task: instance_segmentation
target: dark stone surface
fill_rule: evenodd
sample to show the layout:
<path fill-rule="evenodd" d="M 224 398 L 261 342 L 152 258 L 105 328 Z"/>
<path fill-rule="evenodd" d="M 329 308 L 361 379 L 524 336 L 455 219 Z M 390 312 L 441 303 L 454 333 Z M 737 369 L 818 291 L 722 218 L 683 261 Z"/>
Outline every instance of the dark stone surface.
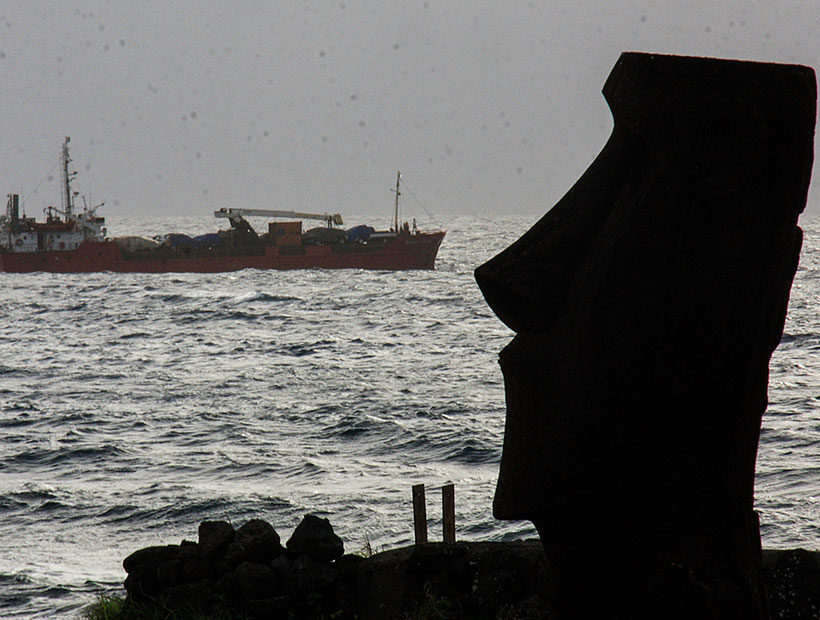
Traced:
<path fill-rule="evenodd" d="M 183 563 L 176 557 L 159 564 L 156 569 L 157 580 L 164 588 L 176 586 L 181 583 L 183 571 Z"/>
<path fill-rule="evenodd" d="M 255 619 L 275 620 L 280 618 L 358 620 L 403 620 L 409 617 L 442 617 L 469 620 L 540 620 L 554 618 L 553 586 L 541 542 L 536 541 L 435 543 L 392 550 L 366 558 L 346 554 L 332 563 L 307 556 L 279 555 L 269 563 L 244 561 L 228 572 L 220 572 L 224 557 L 204 558 L 197 542 L 147 548 L 130 555 L 123 563 L 129 573 L 125 585 L 130 599 L 141 602 L 159 600 L 167 616 L 198 611 L 210 616 L 223 617 L 225 611 Z M 815 618 L 820 605 L 820 553 L 800 550 L 764 551 L 763 576 L 771 598 L 773 618 Z M 703 584 L 694 580 L 683 566 L 671 566 L 658 574 L 630 618 L 724 618 L 720 615 L 701 615 L 702 607 L 687 606 L 687 601 L 708 601 L 710 596 Z M 629 562 L 627 557 L 607 557 L 614 570 Z M 678 602 L 672 611 L 665 608 L 673 600 Z"/>
<path fill-rule="evenodd" d="M 350 578 L 355 579 L 359 567 L 365 559 L 363 556 L 349 554 L 344 555 L 334 562 L 334 566 L 342 578 Z"/>
<path fill-rule="evenodd" d="M 310 556 L 319 560 L 332 561 L 342 556 L 344 552 L 344 543 L 334 532 L 328 519 L 309 514 L 303 518 L 286 544 L 288 551 L 294 554 Z"/>
<path fill-rule="evenodd" d="M 335 589 L 334 596 L 335 607 L 343 614 L 343 617 L 356 617 L 358 612 L 359 597 L 358 596 L 358 572 L 360 567 L 365 560 L 365 557 L 354 555 L 344 555 L 333 563 L 333 567 L 338 571 L 339 578 L 334 585 Z"/>
<path fill-rule="evenodd" d="M 283 595 L 283 587 L 275 572 L 268 566 L 251 562 L 243 562 L 236 567 L 233 572 L 234 582 L 241 592 L 245 600 L 267 599 Z"/>
<path fill-rule="evenodd" d="M 518 541 L 505 543 L 458 543 L 459 549 L 442 543 L 391 550 L 365 559 L 359 566 L 359 600 L 357 615 L 361 620 L 389 620 L 413 617 L 412 611 L 429 598 L 451 602 L 467 618 L 534 620 L 555 618 L 547 561 L 540 541 Z M 820 608 L 820 552 L 796 549 L 763 551 L 763 576 L 771 604 L 771 617 L 791 620 L 816 619 Z M 697 620 L 732 617 L 719 608 L 710 608 L 708 602 L 711 596 L 707 585 L 693 580 L 683 566 L 671 566 L 654 577 L 638 605 L 631 611 L 630 619 Z M 623 558 L 608 558 L 615 571 L 623 564 Z M 459 589 L 449 574 L 454 567 L 458 575 Z"/>
<path fill-rule="evenodd" d="M 280 542 L 280 537 L 270 524 L 260 519 L 252 519 L 240 527 L 236 532 L 236 542 L 240 545 L 247 560 L 253 562 L 268 563 L 284 552 L 283 548 Z"/>
<path fill-rule="evenodd" d="M 364 560 L 358 568 L 358 617 L 373 620 L 384 620 L 403 617 L 406 612 L 424 604 L 425 600 L 441 600 L 461 610 L 465 617 L 495 618 L 500 609 L 505 606 L 522 605 L 524 600 L 536 596 L 539 600 L 538 608 L 547 610 L 544 587 L 546 566 L 543 549 L 539 541 L 518 541 L 507 543 L 494 542 L 445 544 L 435 543 L 392 550 L 378 554 Z"/>
<path fill-rule="evenodd" d="M 270 564 L 271 567 L 283 581 L 293 576 L 293 569 L 292 571 L 293 560 L 285 555 L 281 555 L 273 560 Z M 292 587 L 294 583 L 289 583 L 286 587 Z"/>
<path fill-rule="evenodd" d="M 164 545 L 162 546 L 152 546 L 138 550 L 126 557 L 123 561 L 123 567 L 129 574 L 137 565 L 152 565 L 154 568 L 163 562 L 176 557 L 180 551 L 180 546 L 176 545 Z"/>
<path fill-rule="evenodd" d="M 182 565 L 181 576 L 182 581 L 187 582 L 193 582 L 211 577 L 215 574 L 210 565 L 204 558 L 198 557 L 193 557 L 183 561 Z"/>
<path fill-rule="evenodd" d="M 162 592 L 162 588 L 157 578 L 156 567 L 148 565 L 142 564 L 131 568 L 124 582 L 124 586 L 130 598 L 135 601 L 139 601 L 149 598 L 156 598 Z"/>
<path fill-rule="evenodd" d="M 297 593 L 304 596 L 308 596 L 314 593 L 322 593 L 328 591 L 338 580 L 339 574 L 335 567 L 327 563 L 316 559 L 310 556 L 303 555 L 299 557 L 293 562 L 292 569 L 295 576 L 295 584 Z"/>
<path fill-rule="evenodd" d="M 802 549 L 776 551 L 763 551 L 763 569 L 768 589 L 772 618 L 785 618 L 789 620 L 816 620 L 820 615 L 820 554 Z"/>
<path fill-rule="evenodd" d="M 180 544 L 145 548 L 128 556 L 123 563 L 127 573 L 125 588 L 131 600 L 141 602 L 151 600 L 163 601 L 172 609 L 195 609 L 208 613 L 226 608 L 255 617 L 297 617 L 306 619 L 327 617 L 352 618 L 355 614 L 357 568 L 362 558 L 340 557 L 344 545 L 325 518 L 307 517 L 294 533 L 292 548 L 286 553 L 273 526 L 263 520 L 253 519 L 236 530 L 225 521 L 205 521 L 199 525 L 199 542 L 184 541 Z M 339 558 L 337 563 L 326 558 Z"/>
<path fill-rule="evenodd" d="M 627 53 L 620 57 L 603 90 L 616 124 L 601 154 L 561 201 L 512 246 L 476 270 L 476 278 L 491 308 L 517 335 L 500 355 L 508 402 L 504 449 L 494 507 L 497 518 L 531 519 L 537 527 L 550 562 L 550 582 L 555 587 L 556 618 L 710 617 L 755 619 L 769 617 L 761 578 L 759 527 L 753 508 L 754 469 L 761 418 L 767 403 L 768 361 L 779 341 L 802 240 L 796 219 L 804 207 L 812 167 L 816 93 L 814 71 L 800 66 Z"/>
<path fill-rule="evenodd" d="M 167 608 L 185 610 L 207 610 L 212 602 L 215 592 L 215 587 L 213 582 L 208 580 L 197 580 L 188 582 L 175 586 L 164 589 L 161 596 L 162 602 Z"/>
<path fill-rule="evenodd" d="M 186 540 L 182 540 L 180 544 L 179 552 L 177 556 L 180 561 L 186 562 L 195 558 L 200 558 L 201 556 L 198 543 Z"/>
<path fill-rule="evenodd" d="M 177 545 L 168 545 L 166 546 L 153 546 L 136 551 L 124 559 L 123 566 L 128 574 L 124 585 L 130 596 L 136 600 L 140 600 L 149 597 L 157 597 L 164 587 L 158 574 L 166 572 L 167 565 L 175 563 L 181 547 Z"/>
<path fill-rule="evenodd" d="M 234 539 L 236 533 L 232 525 L 224 521 L 204 521 L 199 525 L 198 532 L 198 537 L 200 552 L 203 557 L 210 559 L 219 555 L 223 552 Z"/>

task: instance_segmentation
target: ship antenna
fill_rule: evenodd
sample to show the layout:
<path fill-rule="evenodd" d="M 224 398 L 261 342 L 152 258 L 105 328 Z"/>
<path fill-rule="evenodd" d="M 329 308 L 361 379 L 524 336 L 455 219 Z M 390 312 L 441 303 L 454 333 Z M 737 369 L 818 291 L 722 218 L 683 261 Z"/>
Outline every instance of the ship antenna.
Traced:
<path fill-rule="evenodd" d="M 70 141 L 70 137 L 67 136 L 63 144 L 61 157 L 62 161 L 62 179 L 64 186 L 64 194 L 63 199 L 64 201 L 63 210 L 67 217 L 73 214 L 73 201 L 71 196 L 69 168 L 68 168 L 70 161 L 68 146 L 68 142 Z"/>
<path fill-rule="evenodd" d="M 394 213 L 394 230 L 398 235 L 399 229 L 399 208 L 400 184 L 401 174 L 398 170 L 397 175 L 395 204 Z"/>

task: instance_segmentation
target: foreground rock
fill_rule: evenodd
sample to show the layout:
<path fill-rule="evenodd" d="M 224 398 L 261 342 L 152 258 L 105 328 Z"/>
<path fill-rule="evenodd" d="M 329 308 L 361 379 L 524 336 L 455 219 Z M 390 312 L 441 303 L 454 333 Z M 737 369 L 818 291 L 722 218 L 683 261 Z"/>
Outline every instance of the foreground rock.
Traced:
<path fill-rule="evenodd" d="M 386 551 L 366 559 L 359 568 L 359 617 L 369 619 L 403 618 L 409 610 L 440 606 L 454 618 L 549 618 L 550 591 L 546 584 L 546 563 L 540 540 L 510 542 L 434 543 Z"/>
<path fill-rule="evenodd" d="M 344 555 L 343 541 L 334 534 L 330 521 L 308 514 L 296 529 L 286 548 L 281 545 L 279 535 L 269 523 L 258 519 L 251 520 L 237 529 L 225 521 L 207 521 L 200 524 L 197 542 L 184 541 L 180 544 L 142 549 L 125 558 L 123 565 L 128 575 L 124 583 L 130 600 L 137 602 L 160 600 L 168 607 L 206 612 L 219 608 L 228 608 L 260 618 L 317 617 L 338 612 L 344 614 L 355 609 L 356 567 L 364 558 Z"/>
<path fill-rule="evenodd" d="M 344 546 L 327 520 L 308 514 L 284 547 L 272 525 L 255 518 L 237 529 L 225 521 L 207 521 L 200 524 L 198 541 L 139 549 L 122 562 L 128 575 L 125 584 L 129 599 L 135 602 L 159 601 L 170 610 L 212 612 L 226 609 L 258 619 L 319 618 L 386 620 L 418 617 L 514 620 L 552 619 L 554 590 L 540 541 L 435 543 L 395 549 L 366 558 L 344 553 Z M 820 553 L 800 550 L 763 552 L 763 572 L 771 603 L 771 617 L 798 620 L 816 618 L 820 603 Z M 620 559 L 609 558 L 616 569 Z"/>

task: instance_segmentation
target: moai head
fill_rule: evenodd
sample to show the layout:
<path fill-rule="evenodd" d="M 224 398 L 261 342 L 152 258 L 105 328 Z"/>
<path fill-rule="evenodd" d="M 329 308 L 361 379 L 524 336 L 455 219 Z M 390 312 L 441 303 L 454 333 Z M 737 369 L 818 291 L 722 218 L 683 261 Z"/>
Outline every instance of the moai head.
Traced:
<path fill-rule="evenodd" d="M 638 521 L 643 525 L 623 534 L 632 544 L 666 548 L 661 556 L 700 566 L 698 555 L 722 554 L 724 546 L 747 549 L 758 530 L 748 525 L 753 506 L 754 469 L 761 418 L 767 404 L 768 361 L 781 336 L 802 238 L 796 219 L 804 207 L 812 167 L 816 93 L 813 70 L 802 66 L 630 53 L 623 53 L 603 88 L 615 120 L 612 136 L 596 160 L 562 199 L 518 241 L 476 270 L 476 278 L 490 307 L 517 335 L 500 355 L 507 400 L 506 438 L 493 510 L 498 518 L 534 520 L 544 540 L 547 529 L 557 551 L 564 547 L 562 525 L 589 523 L 588 516 L 617 509 L 619 527 Z M 692 537 L 675 531 L 685 521 Z"/>

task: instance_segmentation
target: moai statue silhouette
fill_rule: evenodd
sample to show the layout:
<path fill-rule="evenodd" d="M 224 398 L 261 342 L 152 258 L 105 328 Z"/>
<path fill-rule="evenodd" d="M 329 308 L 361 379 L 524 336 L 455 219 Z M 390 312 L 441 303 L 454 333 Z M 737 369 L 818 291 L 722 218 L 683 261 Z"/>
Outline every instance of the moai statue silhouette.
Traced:
<path fill-rule="evenodd" d="M 578 620 L 709 618 L 754 620 L 768 617 L 765 590 L 761 582 L 759 522 L 753 508 L 754 474 L 761 419 L 767 405 L 768 363 L 781 337 L 802 240 L 797 220 L 805 205 L 812 165 L 816 99 L 814 70 L 802 66 L 624 52 L 602 90 L 614 116 L 614 130 L 604 149 L 568 193 L 514 244 L 476 270 L 476 279 L 490 307 L 517 335 L 500 354 L 507 404 L 505 440 L 493 511 L 498 518 L 533 520 L 543 543 L 551 573 L 556 618 Z"/>

